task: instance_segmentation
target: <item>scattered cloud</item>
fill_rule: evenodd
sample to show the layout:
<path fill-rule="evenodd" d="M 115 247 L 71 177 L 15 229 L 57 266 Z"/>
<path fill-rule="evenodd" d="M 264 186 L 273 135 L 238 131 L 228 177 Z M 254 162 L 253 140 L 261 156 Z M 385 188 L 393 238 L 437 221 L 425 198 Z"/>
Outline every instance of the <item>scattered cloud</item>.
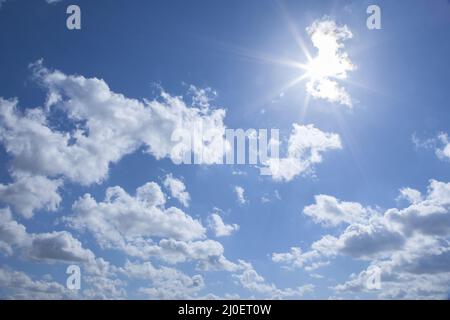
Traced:
<path fill-rule="evenodd" d="M 238 203 L 242 205 L 246 204 L 248 201 L 245 197 L 245 189 L 243 187 L 239 186 L 235 186 L 234 191 L 237 197 Z"/>
<path fill-rule="evenodd" d="M 130 195 L 119 186 L 107 188 L 105 199 L 101 202 L 97 202 L 90 194 L 86 194 L 73 204 L 74 215 L 67 218 L 69 225 L 78 230 L 90 230 L 103 246 L 110 247 L 123 246 L 127 239 L 131 239 L 139 237 L 154 237 L 171 238 L 179 240 L 191 240 L 205 238 L 205 229 L 198 220 L 194 219 L 176 207 L 164 208 L 165 198 L 159 186 L 155 182 L 150 182 L 138 188 L 134 197 Z"/>
<path fill-rule="evenodd" d="M 442 146 L 436 149 L 436 155 L 440 158 L 438 159 L 446 160 L 450 160 L 450 141 L 447 133 L 440 133 L 438 136 L 438 140 L 440 141 L 441 145 Z"/>
<path fill-rule="evenodd" d="M 315 98 L 324 99 L 334 103 L 339 103 L 351 108 L 353 104 L 351 97 L 345 88 L 340 85 L 338 81 L 347 80 L 347 73 L 354 70 L 355 68 L 346 51 L 343 42 L 354 36 L 346 25 L 338 26 L 335 21 L 325 17 L 325 18 L 314 21 L 306 30 L 314 46 L 318 51 L 317 56 L 312 59 L 308 64 L 307 69 L 307 73 L 310 78 L 306 85 L 308 93 Z"/>
<path fill-rule="evenodd" d="M 120 187 L 111 187 L 107 189 L 105 199 L 98 203 L 90 194 L 86 194 L 75 202 L 72 207 L 74 214 L 64 218 L 69 226 L 79 231 L 90 231 L 101 247 L 119 250 L 129 256 L 144 259 L 155 257 L 164 262 L 175 264 L 190 261 L 197 261 L 199 270 L 234 270 L 240 267 L 223 257 L 224 247 L 217 241 L 206 239 L 206 229 L 199 220 L 194 219 L 183 211 L 175 207 L 165 208 L 165 198 L 160 188 L 155 182 L 150 182 L 136 189 L 136 196 L 130 195 Z"/>
<path fill-rule="evenodd" d="M 292 132 L 288 141 L 287 158 L 272 158 L 267 161 L 266 165 L 268 170 L 275 181 L 291 181 L 296 175 L 311 173 L 315 164 L 322 163 L 322 153 L 331 150 L 342 149 L 341 141 L 339 135 L 332 133 L 326 133 L 316 128 L 311 124 L 305 126 L 294 123 Z"/>
<path fill-rule="evenodd" d="M 235 232 L 239 230 L 239 225 L 235 224 L 225 224 L 222 219 L 220 215 L 218 213 L 214 213 L 210 215 L 209 220 L 209 226 L 210 228 L 214 233 L 216 237 L 222 237 L 229 236 Z"/>
<path fill-rule="evenodd" d="M 233 275 L 233 276 L 241 286 L 255 294 L 262 295 L 269 299 L 297 298 L 301 297 L 306 293 L 314 291 L 314 285 L 310 284 L 305 285 L 294 288 L 290 288 L 278 289 L 275 285 L 271 283 L 267 283 L 265 279 L 259 274 L 255 270 L 251 264 L 242 262 L 244 266 L 244 270 L 242 273 Z"/>
<path fill-rule="evenodd" d="M 437 135 L 431 138 L 423 139 L 416 136 L 418 135 L 414 133 L 412 136 L 412 141 L 416 149 L 433 149 L 436 155 L 440 160 L 444 160 L 446 161 L 450 160 L 450 140 L 447 133 L 442 132 Z"/>
<path fill-rule="evenodd" d="M 181 98 L 171 96 L 162 90 L 160 100 L 144 101 L 128 98 L 111 90 L 104 80 L 79 76 L 66 75 L 62 72 L 49 70 L 43 66 L 42 60 L 31 65 L 35 79 L 47 90 L 46 108 L 27 109 L 23 113 L 18 111 L 18 101 L 0 99 L 0 140 L 8 153 L 12 158 L 12 171 L 17 174 L 40 175 L 50 177 L 60 176 L 83 185 L 102 182 L 107 178 L 110 164 L 118 162 L 124 155 L 132 153 L 142 146 L 157 159 L 168 157 L 176 162 L 181 162 L 185 153 L 191 150 L 191 142 L 195 146 L 193 151 L 203 163 L 208 164 L 222 161 L 225 126 L 222 124 L 226 112 L 222 109 L 198 108 L 187 106 Z M 57 111 L 65 113 L 68 121 L 73 126 L 71 130 L 59 131 L 50 126 L 50 114 Z M 172 134 L 183 132 L 193 133 L 196 141 L 179 141 Z M 206 138 L 201 134 L 205 131 L 211 134 Z"/>
<path fill-rule="evenodd" d="M 151 282 L 151 286 L 147 287 L 141 287 L 138 289 L 139 293 L 143 294 L 147 297 L 154 299 L 193 299 L 197 297 L 197 292 L 205 288 L 203 277 L 200 275 L 189 276 L 174 268 L 164 267 L 157 268 L 150 262 L 138 263 L 134 263 L 127 261 L 124 267 L 121 271 L 124 275 L 132 279 L 138 279 Z"/>
<path fill-rule="evenodd" d="M 311 250 L 304 252 L 298 247 L 292 248 L 290 252 L 272 254 L 272 260 L 289 266 L 313 270 L 315 265 L 330 262 L 329 260 L 337 256 L 344 256 L 369 262 L 369 267 L 358 275 L 354 275 L 345 283 L 336 286 L 334 290 L 347 293 L 370 292 L 378 294 L 380 298 L 446 298 L 450 284 L 450 243 L 447 238 L 450 231 L 450 184 L 431 179 L 426 195 L 422 196 L 415 190 L 406 188 L 401 190 L 401 194 L 410 202 L 406 208 L 391 208 L 382 213 L 377 213 L 370 209 L 355 204 L 342 206 L 343 202 L 332 200 L 331 211 L 325 206 L 321 212 L 314 210 L 312 217 L 318 223 L 335 221 L 330 224 L 336 226 L 342 223 L 347 225 L 346 229 L 337 236 L 326 235 L 311 245 Z M 380 269 L 382 290 L 376 291 L 365 285 L 374 268 Z M 338 213 L 338 217 L 347 217 L 356 207 L 357 217 L 336 220 L 334 216 L 330 219 L 329 212 Z M 363 212 L 373 212 L 367 217 Z"/>
<path fill-rule="evenodd" d="M 68 231 L 55 231 L 48 233 L 28 233 L 25 226 L 14 220 L 9 209 L 0 209 L 0 220 L 1 224 L 0 231 L 0 252 L 10 256 L 16 251 L 29 260 L 49 261 L 70 262 L 76 262 L 95 263 L 95 255 L 88 249 L 83 248 L 81 242 L 73 237 Z"/>
<path fill-rule="evenodd" d="M 418 203 L 422 201 L 422 196 L 420 191 L 410 188 L 407 187 L 405 188 L 400 189 L 400 193 L 397 199 L 398 201 L 401 200 L 406 200 L 408 203 L 413 204 Z"/>
<path fill-rule="evenodd" d="M 315 198 L 315 204 L 307 206 L 303 209 L 304 214 L 312 218 L 317 223 L 327 226 L 337 226 L 344 223 L 348 224 L 367 221 L 370 214 L 370 210 L 366 209 L 358 203 L 340 201 L 332 196 L 324 195 L 317 195 Z"/>
<path fill-rule="evenodd" d="M 176 198 L 183 206 L 187 207 L 189 206 L 190 196 L 186 189 L 184 182 L 180 180 L 173 177 L 172 174 L 168 174 L 165 179 L 163 184 L 170 192 L 172 197 Z"/>
<path fill-rule="evenodd" d="M 62 180 L 51 180 L 42 176 L 20 176 L 15 178 L 15 182 L 5 185 L 0 183 L 0 202 L 1 202 L 10 206 L 19 214 L 26 218 L 31 218 L 36 210 L 56 211 L 62 199 L 57 190 L 62 186 Z"/>
<path fill-rule="evenodd" d="M 29 276 L 23 272 L 10 270 L 2 268 L 0 268 L 0 287 L 8 290 L 10 299 L 30 300 L 63 299 L 69 299 L 74 297 L 74 294 L 57 282 L 42 280 L 34 280 Z"/>

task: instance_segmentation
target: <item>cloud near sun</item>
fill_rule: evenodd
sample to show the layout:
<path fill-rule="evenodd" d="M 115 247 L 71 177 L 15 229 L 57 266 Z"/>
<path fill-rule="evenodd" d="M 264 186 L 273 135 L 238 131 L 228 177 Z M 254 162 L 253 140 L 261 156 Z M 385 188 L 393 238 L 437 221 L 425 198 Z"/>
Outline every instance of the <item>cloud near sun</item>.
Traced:
<path fill-rule="evenodd" d="M 313 58 L 303 67 L 306 71 L 305 75 L 309 80 L 306 85 L 307 92 L 314 98 L 323 99 L 327 100 L 332 103 L 338 103 L 350 107 L 353 105 L 351 97 L 345 87 L 341 86 L 339 82 L 347 79 L 347 73 L 354 70 L 356 68 L 350 59 L 346 51 L 343 41 L 353 38 L 352 33 L 346 25 L 338 26 L 336 22 L 327 18 L 314 21 L 306 30 L 314 46 L 317 50 L 317 55 Z"/>

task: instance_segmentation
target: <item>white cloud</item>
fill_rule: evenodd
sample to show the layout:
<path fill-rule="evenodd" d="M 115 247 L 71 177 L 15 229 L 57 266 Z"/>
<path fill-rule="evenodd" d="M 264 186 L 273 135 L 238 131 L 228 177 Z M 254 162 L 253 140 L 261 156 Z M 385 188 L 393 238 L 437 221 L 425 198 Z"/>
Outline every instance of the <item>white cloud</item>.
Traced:
<path fill-rule="evenodd" d="M 189 206 L 190 196 L 188 192 L 186 190 L 185 184 L 180 180 L 173 177 L 172 174 L 168 174 L 165 179 L 163 183 L 165 187 L 169 189 L 170 192 L 172 197 L 176 198 L 182 204 L 186 207 L 188 207 Z"/>
<path fill-rule="evenodd" d="M 302 297 L 305 293 L 314 291 L 314 285 L 309 284 L 297 287 L 298 288 L 288 288 L 280 289 L 276 287 L 273 283 L 267 283 L 265 279 L 261 275 L 256 272 L 251 264 L 243 262 L 241 262 L 244 266 L 244 271 L 239 274 L 234 274 L 233 276 L 238 282 L 241 286 L 253 293 L 265 296 L 269 299 L 278 299 L 295 298 Z"/>
<path fill-rule="evenodd" d="M 156 243 L 150 240 L 141 239 L 136 241 L 127 242 L 122 250 L 128 255 L 144 259 L 151 257 L 155 257 L 161 261 L 171 264 L 175 264 L 193 261 L 197 261 L 197 269 L 205 271 L 223 270 L 230 271 L 239 270 L 241 267 L 237 264 L 230 261 L 224 257 L 224 247 L 218 242 L 210 239 L 198 241 L 182 241 L 171 239 L 163 239 Z"/>
<path fill-rule="evenodd" d="M 438 136 L 438 140 L 440 141 L 441 145 L 441 147 L 436 149 L 436 154 L 440 159 L 445 160 L 443 159 L 450 160 L 450 141 L 447 133 L 440 133 Z"/>
<path fill-rule="evenodd" d="M 370 214 L 370 210 L 366 209 L 358 203 L 352 202 L 343 202 L 331 196 L 325 195 L 316 195 L 315 198 L 316 203 L 305 207 L 303 211 L 306 215 L 311 217 L 316 223 L 319 223 L 325 226 L 337 226 L 344 223 L 349 224 L 359 222 L 365 222 Z"/>
<path fill-rule="evenodd" d="M 239 204 L 243 205 L 247 203 L 248 202 L 246 198 L 245 197 L 245 189 L 243 187 L 239 186 L 235 186 L 234 191 L 236 193 L 237 199 Z"/>
<path fill-rule="evenodd" d="M 58 232 L 54 231 L 49 233 L 35 234 L 32 238 L 32 242 L 30 250 L 30 256 L 35 259 L 42 260 L 49 260 L 77 262 L 82 262 L 93 261 L 95 258 L 94 254 L 89 250 L 83 248 L 81 242 L 73 237 L 68 231 L 62 231 Z"/>
<path fill-rule="evenodd" d="M 17 247 L 21 248 L 30 246 L 31 242 L 30 236 L 28 234 L 24 225 L 20 224 L 13 219 L 9 208 L 2 208 L 0 211 L 0 252 L 1 252 L 7 255 L 12 255 L 14 252 L 14 248 Z"/>
<path fill-rule="evenodd" d="M 73 204 L 74 215 L 64 218 L 71 228 L 81 231 L 90 231 L 101 247 L 119 250 L 130 256 L 145 259 L 152 257 L 171 264 L 197 260 L 199 269 L 208 270 L 235 270 L 239 266 L 227 260 L 223 255 L 224 249 L 220 242 L 206 239 L 206 230 L 200 222 L 176 207 L 164 208 L 164 197 L 159 186 L 152 181 L 137 189 L 136 196 L 131 196 L 119 187 L 112 187 L 107 189 L 105 199 L 99 203 L 88 194 L 84 195 Z"/>
<path fill-rule="evenodd" d="M 9 256 L 14 255 L 31 262 L 48 263 L 76 264 L 82 267 L 83 277 L 83 283 L 88 287 L 81 292 L 71 293 L 71 298 L 107 299 L 124 297 L 123 283 L 116 277 L 116 267 L 101 258 L 96 258 L 92 251 L 83 247 L 80 241 L 76 239 L 68 231 L 56 231 L 45 233 L 28 233 L 25 226 L 15 221 L 12 217 L 9 209 L 0 209 L 0 252 Z M 48 283 L 41 281 L 32 281 L 28 275 L 14 271 L 8 276 L 16 278 L 5 284 L 1 278 L 2 269 L 0 269 L 0 287 L 8 289 L 3 292 L 8 298 L 31 299 L 56 299 L 69 298 L 64 292 L 59 292 L 53 283 L 49 285 L 53 292 L 46 291 Z"/>
<path fill-rule="evenodd" d="M 16 253 L 20 253 L 28 259 L 43 261 L 80 262 L 93 263 L 95 260 L 95 255 L 88 249 L 84 249 L 80 241 L 76 239 L 67 231 L 55 231 L 48 233 L 28 233 L 24 225 L 20 224 L 13 219 L 9 209 L 0 209 L 0 251 L 8 255 Z M 15 252 L 14 248 L 19 251 Z"/>
<path fill-rule="evenodd" d="M 305 174 L 311 172 L 316 164 L 321 163 L 323 159 L 321 154 L 327 151 L 337 149 L 342 149 L 341 141 L 339 135 L 332 133 L 327 133 L 315 128 L 312 124 L 304 126 L 294 123 L 292 132 L 289 138 L 288 144 L 287 157 L 278 159 L 272 158 L 267 161 L 267 168 L 270 172 L 273 179 L 277 181 L 290 181 L 299 174 Z"/>
<path fill-rule="evenodd" d="M 285 264 L 293 267 L 294 268 L 303 268 L 306 263 L 313 259 L 317 258 L 317 253 L 310 251 L 312 252 L 303 253 L 300 247 L 291 247 L 290 252 L 282 253 L 272 253 L 272 260 L 277 263 Z"/>
<path fill-rule="evenodd" d="M 235 232 L 239 230 L 239 225 L 235 224 L 225 224 L 222 219 L 220 215 L 216 213 L 214 213 L 210 215 L 209 220 L 209 226 L 214 233 L 216 237 L 220 237 L 229 236 Z"/>
<path fill-rule="evenodd" d="M 140 287 L 138 291 L 153 299 L 192 299 L 196 298 L 197 292 L 204 288 L 204 281 L 202 276 L 200 275 L 189 276 L 174 268 L 164 267 L 157 268 L 150 262 L 138 263 L 134 263 L 127 261 L 122 271 L 128 278 L 150 281 L 151 287 Z"/>
<path fill-rule="evenodd" d="M 328 256 L 327 252 L 323 252 L 320 248 L 319 241 L 312 245 L 313 249 L 303 253 L 300 247 L 292 247 L 289 252 L 283 253 L 272 253 L 272 261 L 279 263 L 284 265 L 284 268 L 291 270 L 297 268 L 302 268 L 307 271 L 311 271 L 319 268 L 329 264 L 329 261 L 322 259 Z M 314 248 L 316 244 L 317 248 Z"/>
<path fill-rule="evenodd" d="M 410 204 L 419 203 L 421 200 L 422 202 L 422 197 L 421 193 L 417 190 L 410 188 L 404 188 L 400 189 L 400 194 L 397 199 L 400 200 L 404 199 L 405 200 L 409 202 Z"/>
<path fill-rule="evenodd" d="M 40 280 L 33 280 L 26 274 L 22 272 L 9 270 L 4 268 L 0 268 L 0 286 L 3 290 L 8 291 L 8 298 L 11 299 L 27 300 L 32 299 L 40 300 L 44 299 L 67 299 L 75 296 L 68 290 L 60 284 L 55 282 Z"/>
<path fill-rule="evenodd" d="M 136 189 L 136 199 L 139 203 L 143 203 L 145 206 L 154 207 L 159 207 L 163 206 L 166 202 L 166 198 L 160 187 L 157 183 L 153 182 L 149 182 L 141 186 Z M 114 192 L 113 188 L 110 192 Z M 108 196 L 108 191 L 107 194 Z"/>
<path fill-rule="evenodd" d="M 46 106 L 19 111 L 18 101 L 0 99 L 0 140 L 11 159 L 10 172 L 14 182 L 0 186 L 0 200 L 25 217 L 31 217 L 36 210 L 56 210 L 61 200 L 58 190 L 66 180 L 83 185 L 103 182 L 107 178 L 110 165 L 142 147 L 157 159 L 169 158 L 175 162 L 181 158 L 181 153 L 174 153 L 174 147 L 181 145 L 171 137 L 175 131 L 182 130 L 197 133 L 196 138 L 202 139 L 201 131 L 214 132 L 206 141 L 194 141 L 194 153 L 203 155 L 203 163 L 211 164 L 222 160 L 225 110 L 213 109 L 210 104 L 215 93 L 208 89 L 191 88 L 192 106 L 188 106 L 182 99 L 163 92 L 159 98 L 152 101 L 131 99 L 111 91 L 104 80 L 67 75 L 58 71 L 51 71 L 38 62 L 32 66 L 34 77 L 47 92 Z M 154 257 L 162 262 L 172 264 L 195 261 L 198 271 L 223 270 L 233 272 L 242 270 L 242 265 L 228 260 L 220 243 L 206 238 L 206 230 L 201 223 L 178 208 L 166 208 L 166 196 L 156 183 L 150 182 L 136 189 L 134 196 L 129 194 L 119 187 L 108 187 L 104 201 L 97 201 L 88 193 L 73 203 L 73 214 L 62 219 L 75 230 L 91 232 L 102 248 L 118 249 L 128 255 L 143 259 Z M 27 259 L 46 263 L 61 262 L 73 262 L 82 264 L 87 288 L 81 292 L 84 297 L 96 299 L 125 297 L 124 282 L 115 277 L 116 268 L 101 258 L 97 258 L 66 230 L 43 233 L 28 233 L 25 227 L 13 219 L 9 208 L 0 210 L 0 251 L 7 255 L 15 254 Z M 171 194 L 187 207 L 190 197 L 182 181 L 169 175 L 164 182 Z M 195 294 L 202 285 L 201 277 L 180 275 L 172 280 L 182 282 L 188 293 Z M 169 279 L 159 292 L 143 287 L 140 291 L 153 296 L 168 297 L 176 292 L 181 295 L 183 286 L 171 286 Z M 68 118 L 64 129 L 53 122 L 55 112 Z M 176 273 L 176 269 L 160 266 L 155 272 Z M 192 148 L 190 144 L 181 144 L 182 151 Z"/>
<path fill-rule="evenodd" d="M 346 89 L 339 84 L 337 80 L 343 80 L 347 79 L 347 73 L 355 69 L 355 67 L 349 58 L 344 46 L 343 41 L 350 39 L 354 36 L 346 25 L 342 26 L 338 26 L 335 21 L 328 18 L 324 18 L 315 21 L 306 29 L 314 46 L 318 49 L 318 54 L 309 63 L 307 67 L 307 72 L 310 78 L 306 85 L 307 91 L 313 97 L 327 100 L 333 103 L 338 103 L 352 108 L 352 100 Z"/>
<path fill-rule="evenodd" d="M 98 202 L 89 194 L 84 195 L 73 204 L 74 215 L 66 218 L 70 225 L 77 230 L 90 230 L 102 246 L 113 247 L 128 239 L 143 237 L 165 237 L 183 240 L 193 240 L 205 237 L 205 229 L 198 220 L 194 219 L 176 207 L 165 208 L 160 188 L 155 182 L 150 182 L 137 189 L 136 196 L 132 196 L 118 186 L 108 188 L 104 201 Z"/>
<path fill-rule="evenodd" d="M 450 160 L 450 140 L 447 133 L 442 132 L 435 136 L 430 138 L 424 139 L 420 138 L 414 133 L 412 136 L 412 141 L 416 149 L 433 149 L 436 155 L 439 159 L 444 161 L 446 160 Z"/>
<path fill-rule="evenodd" d="M 125 289 L 126 283 L 122 280 L 117 278 L 113 278 L 101 276 L 83 275 L 83 282 L 89 284 L 89 288 L 82 290 L 83 298 L 91 300 L 122 300 L 127 298 L 127 294 Z"/>
<path fill-rule="evenodd" d="M 0 139 L 6 150 L 12 157 L 12 170 L 17 173 L 25 173 L 50 177 L 63 176 L 72 181 L 86 185 L 101 182 L 106 179 L 110 164 L 118 162 L 124 155 L 132 153 L 141 147 L 158 159 L 167 157 L 175 161 L 181 161 L 185 151 L 191 150 L 191 141 L 179 141 L 172 135 L 177 132 L 192 132 L 195 155 L 202 155 L 201 162 L 207 164 L 222 161 L 225 126 L 222 124 L 226 112 L 222 109 L 188 107 L 180 97 L 173 97 L 165 92 L 161 92 L 161 99 L 152 101 L 131 99 L 111 91 L 104 80 L 67 75 L 61 72 L 48 70 L 40 61 L 32 65 L 34 77 L 47 91 L 46 108 L 27 109 L 23 114 L 17 110 L 17 100 L 8 100 L 0 99 Z M 53 129 L 49 119 L 56 108 L 65 114 L 72 127 L 65 131 Z M 203 132 L 208 132 L 208 137 L 203 136 Z"/>
<path fill-rule="evenodd" d="M 6 185 L 0 183 L 0 201 L 10 206 L 18 213 L 27 218 L 31 218 L 36 210 L 44 209 L 48 211 L 55 211 L 58 207 L 61 200 L 58 190 L 62 184 L 62 180 L 51 180 L 41 176 L 23 176 L 21 177 L 17 177 L 13 183 Z"/>
<path fill-rule="evenodd" d="M 404 194 L 410 202 L 409 206 L 403 209 L 393 208 L 387 210 L 382 214 L 373 213 L 368 219 L 346 219 L 340 222 L 348 225 L 346 229 L 337 236 L 326 235 L 311 245 L 311 250 L 304 252 L 299 248 L 292 248 L 290 252 L 273 254 L 272 259 L 276 262 L 292 267 L 305 268 L 310 270 L 316 265 L 320 265 L 339 255 L 369 261 L 369 267 L 358 275 L 354 275 L 345 283 L 334 287 L 339 292 L 369 292 L 376 293 L 381 298 L 441 298 L 446 296 L 450 281 L 450 184 L 431 179 L 426 195 L 421 196 L 419 191 L 413 192 L 407 189 L 402 189 Z M 374 268 L 380 268 L 382 291 L 371 291 L 366 284 L 367 279 Z M 345 216 L 355 208 L 353 204 L 343 213 L 338 216 Z M 333 199 L 333 208 L 343 203 Z M 316 214 L 323 215 L 318 211 L 313 215 L 318 223 L 324 221 L 317 219 Z M 362 206 L 356 206 L 361 213 L 372 209 L 366 209 L 361 210 Z"/>

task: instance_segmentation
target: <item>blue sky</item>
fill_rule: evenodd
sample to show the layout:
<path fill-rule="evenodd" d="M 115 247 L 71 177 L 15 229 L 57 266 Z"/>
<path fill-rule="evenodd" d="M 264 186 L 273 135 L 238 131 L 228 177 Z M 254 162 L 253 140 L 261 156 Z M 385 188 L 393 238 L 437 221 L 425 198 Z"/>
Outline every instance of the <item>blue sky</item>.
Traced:
<path fill-rule="evenodd" d="M 255 298 L 309 299 L 346 298 L 447 298 L 450 284 L 450 173 L 450 154 L 448 110 L 450 74 L 450 36 L 450 4 L 446 1 L 379 1 L 382 29 L 370 31 L 366 26 L 368 1 L 77 1 L 82 13 L 82 30 L 66 29 L 66 2 L 5 0 L 0 7 L 0 147 L 0 297 L 5 298 Z M 171 155 L 170 130 L 177 126 L 194 131 L 195 119 L 217 129 L 280 129 L 282 159 L 291 161 L 281 166 L 281 175 L 264 176 L 255 165 L 176 165 Z M 81 266 L 81 291 L 66 289 L 66 267 L 73 264 Z M 381 288 L 367 288 L 367 281 L 373 273 L 380 275 Z M 326 71 L 314 69 L 309 59 L 318 62 Z M 320 87 L 332 81 L 335 91 Z M 298 151 L 289 153 L 288 146 Z"/>

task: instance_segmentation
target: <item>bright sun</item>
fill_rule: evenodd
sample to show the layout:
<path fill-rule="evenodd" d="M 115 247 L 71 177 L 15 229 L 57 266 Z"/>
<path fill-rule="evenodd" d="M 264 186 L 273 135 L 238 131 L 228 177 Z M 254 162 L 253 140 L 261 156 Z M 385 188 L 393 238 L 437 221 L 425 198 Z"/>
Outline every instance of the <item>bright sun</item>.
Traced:
<path fill-rule="evenodd" d="M 304 67 L 306 73 L 306 77 L 313 79 L 319 79 L 328 76 L 330 72 L 328 67 L 327 64 L 320 61 L 317 58 L 312 60 L 307 64 Z"/>

